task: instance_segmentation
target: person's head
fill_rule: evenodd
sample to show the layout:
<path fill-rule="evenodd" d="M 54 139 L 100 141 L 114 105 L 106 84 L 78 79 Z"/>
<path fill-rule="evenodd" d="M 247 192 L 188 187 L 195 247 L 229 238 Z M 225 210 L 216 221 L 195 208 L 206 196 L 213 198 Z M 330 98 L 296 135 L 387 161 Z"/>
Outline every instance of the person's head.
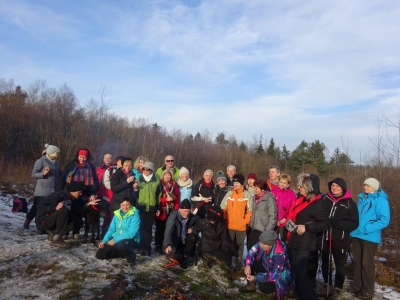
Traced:
<path fill-rule="evenodd" d="M 212 181 L 213 175 L 213 171 L 209 169 L 207 169 L 203 174 L 203 178 L 205 183 L 210 183 Z"/>
<path fill-rule="evenodd" d="M 72 198 L 77 199 L 81 196 L 83 191 L 85 188 L 84 182 L 78 182 L 72 181 L 67 185 L 67 189 L 69 193 Z"/>
<path fill-rule="evenodd" d="M 217 176 L 217 183 L 220 188 L 224 188 L 227 184 L 226 178 L 223 171 L 222 170 L 218 170 L 217 173 L 216 178 Z"/>
<path fill-rule="evenodd" d="M 127 213 L 130 209 L 132 205 L 131 204 L 129 197 L 125 197 L 123 198 L 119 201 L 120 205 L 120 209 L 121 209 L 123 213 Z"/>
<path fill-rule="evenodd" d="M 245 179 L 243 175 L 239 173 L 236 173 L 233 177 L 232 181 L 233 181 L 234 190 L 235 189 L 239 189 L 243 188 L 243 186 Z"/>
<path fill-rule="evenodd" d="M 53 160 L 58 159 L 60 151 L 61 150 L 57 147 L 53 145 L 45 144 L 45 148 L 46 148 L 45 152 L 48 156 L 49 158 Z"/>
<path fill-rule="evenodd" d="M 215 223 L 220 222 L 223 218 L 223 212 L 220 206 L 216 205 L 217 206 L 211 206 L 207 212 L 206 217 L 211 223 Z"/>
<path fill-rule="evenodd" d="M 113 165 L 117 167 L 118 169 L 122 167 L 122 161 L 126 158 L 123 156 L 117 156 L 114 161 L 113 164 Z"/>
<path fill-rule="evenodd" d="M 83 149 L 79 149 L 76 154 L 75 159 L 76 162 L 82 165 L 91 160 L 91 155 L 89 150 L 85 148 L 81 148 Z"/>
<path fill-rule="evenodd" d="M 186 167 L 182 167 L 179 171 L 179 177 L 182 182 L 186 182 L 189 178 L 190 174 L 189 176 L 189 171 Z"/>
<path fill-rule="evenodd" d="M 103 158 L 103 161 L 104 165 L 109 166 L 112 164 L 112 160 L 113 158 L 111 154 L 105 154 Z"/>
<path fill-rule="evenodd" d="M 227 176 L 231 179 L 232 179 L 236 172 L 236 167 L 233 165 L 229 165 L 227 168 Z"/>
<path fill-rule="evenodd" d="M 138 170 L 142 168 L 144 164 L 147 160 L 145 157 L 141 156 L 139 156 L 135 161 L 133 167 Z"/>
<path fill-rule="evenodd" d="M 280 175 L 279 184 L 279 188 L 283 190 L 288 188 L 290 185 L 291 181 L 291 177 L 287 174 L 282 174 Z"/>
<path fill-rule="evenodd" d="M 173 168 L 174 164 L 174 157 L 171 155 L 167 155 L 165 158 L 165 162 L 164 160 L 166 168 L 170 169 Z"/>
<path fill-rule="evenodd" d="M 126 173 L 130 173 L 132 171 L 133 167 L 133 162 L 131 158 L 127 157 L 125 157 L 121 162 L 123 171 Z"/>
<path fill-rule="evenodd" d="M 168 170 L 163 171 L 161 179 L 163 179 L 161 180 L 165 182 L 169 182 L 171 181 L 173 177 L 171 171 L 167 169 Z"/>
<path fill-rule="evenodd" d="M 369 178 L 364 181 L 364 193 L 373 193 L 379 190 L 380 188 L 380 184 L 378 180 L 374 178 Z"/>
<path fill-rule="evenodd" d="M 267 190 L 265 181 L 259 179 L 254 182 L 254 190 L 256 195 L 260 195 L 263 191 Z"/>
<path fill-rule="evenodd" d="M 146 161 L 143 166 L 142 168 L 143 172 L 143 175 L 147 176 L 151 175 L 154 171 L 154 164 L 152 162 Z"/>
<path fill-rule="evenodd" d="M 179 212 L 181 216 L 185 219 L 187 219 L 189 216 L 191 212 L 191 203 L 188 199 L 184 199 L 180 204 L 179 208 Z"/>
<path fill-rule="evenodd" d="M 274 182 L 278 182 L 279 180 L 280 172 L 280 168 L 277 166 L 275 165 L 273 165 L 269 167 L 269 179 Z"/>
<path fill-rule="evenodd" d="M 259 242 L 261 247 L 264 251 L 268 251 L 273 247 L 275 243 L 278 238 L 278 236 L 276 232 L 272 230 L 265 230 L 259 237 Z"/>
<path fill-rule="evenodd" d="M 303 196 L 304 196 L 308 199 L 315 197 L 315 191 L 314 193 L 313 183 L 311 178 L 309 174 L 301 173 L 303 174 L 298 175 L 297 180 L 298 181 L 297 184 L 299 189 L 299 193 Z"/>
<path fill-rule="evenodd" d="M 247 177 L 247 183 L 249 187 L 253 187 L 254 185 L 254 183 L 257 179 L 257 177 L 255 173 L 249 173 Z"/>
<path fill-rule="evenodd" d="M 338 197 L 345 194 L 347 190 L 347 188 L 345 180 L 341 178 L 336 178 L 334 179 L 328 183 L 328 188 L 330 192 L 333 196 Z"/>

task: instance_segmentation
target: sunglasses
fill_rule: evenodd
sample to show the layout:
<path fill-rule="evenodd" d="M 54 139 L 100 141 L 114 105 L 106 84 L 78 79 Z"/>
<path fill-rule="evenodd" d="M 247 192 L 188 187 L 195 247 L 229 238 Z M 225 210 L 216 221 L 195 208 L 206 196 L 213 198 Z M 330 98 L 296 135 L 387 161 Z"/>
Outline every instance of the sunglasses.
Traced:
<path fill-rule="evenodd" d="M 164 162 L 174 162 L 174 160 L 167 160 Z"/>
<path fill-rule="evenodd" d="M 143 171 L 153 171 L 149 168 L 142 168 Z"/>
<path fill-rule="evenodd" d="M 216 213 L 219 218 L 222 214 L 221 213 L 216 211 L 211 208 L 208 210 L 212 213 Z"/>

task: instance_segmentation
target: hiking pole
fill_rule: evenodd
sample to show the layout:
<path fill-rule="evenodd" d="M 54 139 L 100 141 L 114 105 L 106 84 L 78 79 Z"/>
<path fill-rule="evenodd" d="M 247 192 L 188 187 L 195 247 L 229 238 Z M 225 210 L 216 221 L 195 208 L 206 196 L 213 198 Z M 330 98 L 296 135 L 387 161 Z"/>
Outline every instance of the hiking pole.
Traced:
<path fill-rule="evenodd" d="M 331 276 L 331 272 L 332 254 L 332 227 L 330 227 L 329 240 L 329 247 L 328 264 L 328 274 L 327 291 L 327 298 L 329 295 L 329 289 L 331 285 L 330 284 L 330 280 L 332 280 Z"/>

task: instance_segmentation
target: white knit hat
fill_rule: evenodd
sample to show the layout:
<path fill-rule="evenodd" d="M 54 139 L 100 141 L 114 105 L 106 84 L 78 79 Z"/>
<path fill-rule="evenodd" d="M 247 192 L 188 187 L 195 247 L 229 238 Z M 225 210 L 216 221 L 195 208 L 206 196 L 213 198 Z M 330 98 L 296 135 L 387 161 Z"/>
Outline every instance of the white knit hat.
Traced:
<path fill-rule="evenodd" d="M 380 185 L 379 181 L 374 178 L 369 178 L 364 181 L 364 185 L 366 184 L 372 187 L 375 191 L 379 190 L 380 186 Z"/>
<path fill-rule="evenodd" d="M 181 167 L 181 169 L 179 171 L 179 176 L 183 174 L 184 173 L 188 173 L 186 174 L 190 175 L 189 170 L 185 167 Z"/>
<path fill-rule="evenodd" d="M 46 152 L 46 154 L 50 155 L 57 152 L 60 152 L 60 149 L 57 147 L 53 145 L 45 144 Z"/>

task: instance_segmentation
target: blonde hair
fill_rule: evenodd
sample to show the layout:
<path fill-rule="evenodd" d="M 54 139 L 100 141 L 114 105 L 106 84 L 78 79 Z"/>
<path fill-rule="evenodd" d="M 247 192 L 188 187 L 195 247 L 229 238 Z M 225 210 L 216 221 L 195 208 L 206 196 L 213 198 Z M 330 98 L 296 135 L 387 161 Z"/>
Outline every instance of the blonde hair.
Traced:
<path fill-rule="evenodd" d="M 281 174 L 280 177 L 281 180 L 283 180 L 287 181 L 288 184 L 292 183 L 291 182 L 291 177 L 287 174 Z"/>
<path fill-rule="evenodd" d="M 134 169 L 139 169 L 140 160 L 143 160 L 143 163 L 147 162 L 147 158 L 144 157 L 144 156 L 141 156 L 137 157 L 137 158 L 134 163 L 133 166 Z"/>

